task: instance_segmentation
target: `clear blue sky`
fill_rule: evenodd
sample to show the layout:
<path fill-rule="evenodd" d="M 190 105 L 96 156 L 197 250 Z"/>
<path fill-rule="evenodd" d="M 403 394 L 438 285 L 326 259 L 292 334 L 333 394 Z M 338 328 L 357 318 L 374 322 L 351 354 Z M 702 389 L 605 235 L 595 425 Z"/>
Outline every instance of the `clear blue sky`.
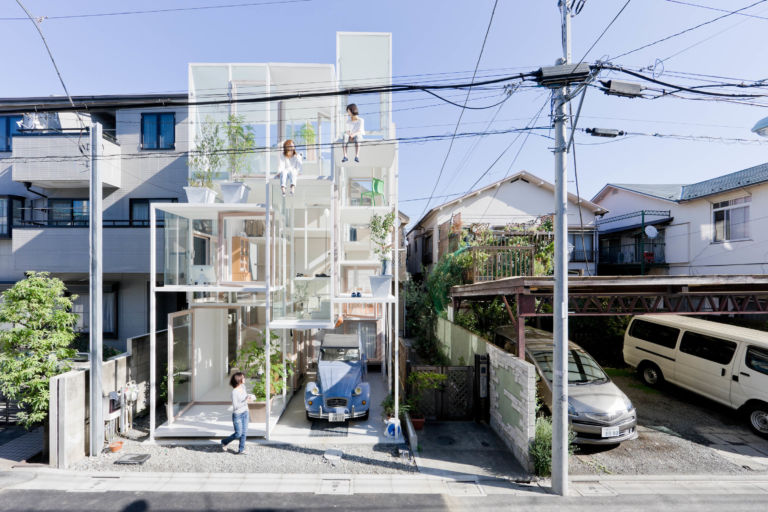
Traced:
<path fill-rule="evenodd" d="M 43 21 L 41 25 L 72 95 L 186 91 L 188 62 L 334 62 L 336 31 L 392 31 L 395 82 L 420 81 L 402 76 L 454 72 L 460 80 L 471 78 L 494 0 L 315 0 L 303 3 L 202 11 Z M 768 145 L 730 144 L 636 137 L 612 141 L 576 134 L 581 195 L 589 199 L 606 183 L 690 183 L 768 161 Z M 629 131 L 753 138 L 749 130 L 757 120 L 768 115 L 768 108 L 676 99 L 643 100 L 608 97 L 593 89 L 587 94 L 579 126 L 615 128 Z M 681 71 L 748 79 L 768 78 L 768 62 L 764 52 L 767 20 L 735 15 L 613 62 L 629 66 L 646 66 L 703 41 L 665 62 L 662 79 L 682 83 L 671 73 Z M 557 0 L 500 0 L 480 67 L 481 75 L 525 71 L 553 63 L 561 52 Z M 659 0 L 633 0 L 588 57 L 587 61 L 623 52 L 718 16 L 718 12 Z M 63 93 L 37 33 L 28 21 L 0 21 L 0 45 L 4 50 L 0 96 L 57 95 Z M 400 208 L 416 221 L 426 201 L 404 201 L 429 196 L 448 147 L 448 141 L 402 145 L 400 155 Z M 457 140 L 435 195 L 464 192 L 515 137 L 509 134 L 484 137 L 467 158 L 475 139 Z M 408 94 L 394 97 L 394 117 L 400 136 L 452 133 L 460 109 L 439 103 L 425 95 Z M 84 1 L 26 0 L 25 5 L 37 17 L 144 9 L 238 3 L 245 0 Z M 486 184 L 521 169 L 553 181 L 553 160 L 549 140 L 531 135 L 513 165 L 512 161 L 525 137 L 521 137 L 479 185 Z M 573 56 L 577 61 L 623 5 L 625 0 L 588 0 L 581 14 L 573 19 Z M 491 128 L 499 130 L 524 126 L 546 101 L 542 89 L 522 89 L 503 106 Z M 459 131 L 483 131 L 497 109 L 467 111 Z M 750 5 L 749 0 L 688 0 L 695 3 L 730 10 Z M 5 0 L 0 7 L 0 18 L 24 16 L 14 1 Z M 485 105 L 498 101 L 486 91 L 475 91 L 468 104 Z M 768 17 L 767 1 L 745 12 Z M 547 105 L 538 124 L 549 123 Z M 463 102 L 463 92 L 450 97 Z M 575 191 L 570 165 L 570 190 Z"/>

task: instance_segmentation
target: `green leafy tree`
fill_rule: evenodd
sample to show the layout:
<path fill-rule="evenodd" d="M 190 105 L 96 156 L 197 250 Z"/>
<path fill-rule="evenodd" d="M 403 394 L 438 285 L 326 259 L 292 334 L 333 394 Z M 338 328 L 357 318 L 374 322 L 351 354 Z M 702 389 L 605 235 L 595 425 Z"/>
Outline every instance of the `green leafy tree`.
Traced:
<path fill-rule="evenodd" d="M 64 283 L 59 279 L 50 277 L 47 272 L 28 272 L 25 278 L 3 293 L 0 308 L 0 324 L 7 324 L 0 333 L 0 390 L 9 398 L 17 402 L 21 410 L 18 417 L 20 424 L 28 428 L 33 425 L 47 420 L 49 404 L 49 382 L 51 378 L 70 369 L 69 361 L 75 356 L 75 350 L 70 347 L 75 338 L 74 326 L 78 316 L 71 312 L 73 298 L 66 297 Z"/>
<path fill-rule="evenodd" d="M 208 115 L 202 124 L 199 132 L 195 140 L 195 148 L 188 158 L 188 165 L 193 171 L 192 175 L 189 180 L 190 186 L 205 187 L 212 188 L 213 177 L 221 166 L 223 161 L 224 140 L 220 137 L 220 125 Z"/>
<path fill-rule="evenodd" d="M 231 178 L 237 179 L 249 174 L 252 167 L 251 153 L 255 146 L 255 134 L 250 126 L 244 125 L 245 117 L 241 115 L 230 114 L 225 128 L 226 156 Z"/>

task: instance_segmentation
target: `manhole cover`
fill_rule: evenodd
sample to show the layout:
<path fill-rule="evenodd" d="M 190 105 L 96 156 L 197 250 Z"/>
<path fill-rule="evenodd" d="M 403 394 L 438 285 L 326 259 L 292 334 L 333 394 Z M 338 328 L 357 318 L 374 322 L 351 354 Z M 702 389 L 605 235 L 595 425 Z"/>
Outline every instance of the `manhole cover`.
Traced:
<path fill-rule="evenodd" d="M 352 494 L 351 479 L 323 479 L 319 489 L 316 494 L 348 495 Z"/>
<path fill-rule="evenodd" d="M 455 444 L 455 439 L 450 436 L 438 436 L 437 440 L 438 444 L 446 446 Z"/>

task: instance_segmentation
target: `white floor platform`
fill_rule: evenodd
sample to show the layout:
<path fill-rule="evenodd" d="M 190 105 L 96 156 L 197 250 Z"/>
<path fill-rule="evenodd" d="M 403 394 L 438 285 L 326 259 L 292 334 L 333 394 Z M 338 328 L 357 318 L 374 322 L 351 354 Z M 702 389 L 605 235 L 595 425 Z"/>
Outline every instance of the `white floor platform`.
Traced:
<path fill-rule="evenodd" d="M 155 438 L 224 438 L 233 433 L 231 403 L 226 404 L 196 404 L 192 406 L 172 423 L 166 422 L 155 430 Z M 284 408 L 283 400 L 280 396 L 273 401 L 273 412 L 270 422 L 270 428 L 274 429 L 277 424 L 280 412 Z M 264 422 L 258 423 L 249 423 L 248 437 L 264 437 L 266 433 L 266 426 Z"/>

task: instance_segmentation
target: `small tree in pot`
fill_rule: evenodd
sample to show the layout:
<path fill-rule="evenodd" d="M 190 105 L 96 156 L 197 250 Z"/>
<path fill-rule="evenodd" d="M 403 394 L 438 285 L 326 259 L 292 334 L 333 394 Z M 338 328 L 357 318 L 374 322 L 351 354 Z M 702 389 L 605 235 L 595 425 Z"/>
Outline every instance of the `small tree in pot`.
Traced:
<path fill-rule="evenodd" d="M 219 134 L 220 129 L 218 124 L 209 115 L 202 125 L 195 141 L 195 148 L 188 158 L 187 165 L 194 171 L 188 181 L 190 186 L 184 187 L 189 203 L 213 203 L 215 199 L 215 192 L 213 188 L 213 178 L 222 164 L 222 152 L 225 145 Z"/>
<path fill-rule="evenodd" d="M 392 277 L 389 271 L 389 265 L 391 262 L 391 237 L 396 217 L 396 211 L 393 211 L 383 216 L 376 214 L 372 215 L 369 225 L 371 240 L 374 245 L 374 251 L 378 257 L 382 264 L 382 274 L 378 276 L 369 276 L 373 297 L 380 297 L 389 295 L 391 286 L 390 285 Z"/>
<path fill-rule="evenodd" d="M 231 181 L 220 183 L 223 203 L 243 203 L 247 201 L 249 187 L 242 181 L 245 176 L 249 175 L 252 167 L 251 153 L 255 145 L 255 136 L 251 127 L 244 124 L 245 116 L 230 114 L 225 128 L 226 156 Z"/>

